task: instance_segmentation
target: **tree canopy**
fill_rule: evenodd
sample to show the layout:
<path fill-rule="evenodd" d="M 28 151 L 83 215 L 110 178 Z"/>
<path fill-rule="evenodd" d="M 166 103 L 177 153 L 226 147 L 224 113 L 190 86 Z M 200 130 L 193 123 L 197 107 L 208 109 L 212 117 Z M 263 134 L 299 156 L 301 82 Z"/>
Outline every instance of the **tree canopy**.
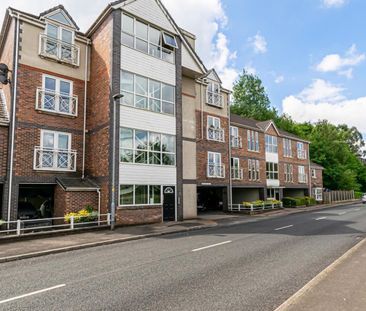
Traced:
<path fill-rule="evenodd" d="M 302 123 L 295 122 L 291 117 L 285 114 L 279 114 L 277 110 L 272 106 L 261 80 L 258 76 L 243 71 L 236 82 L 233 88 L 233 103 L 231 106 L 231 112 L 245 117 L 256 119 L 260 121 L 272 119 L 278 128 L 285 130 L 311 142 L 310 147 L 310 156 L 312 161 L 323 166 L 324 187 L 334 190 L 358 190 L 366 191 L 366 165 L 361 161 L 361 157 L 366 155 L 362 148 L 366 146 L 363 137 L 356 127 L 350 127 L 344 124 L 336 126 L 325 120 L 320 120 L 315 123 L 306 122 Z"/>

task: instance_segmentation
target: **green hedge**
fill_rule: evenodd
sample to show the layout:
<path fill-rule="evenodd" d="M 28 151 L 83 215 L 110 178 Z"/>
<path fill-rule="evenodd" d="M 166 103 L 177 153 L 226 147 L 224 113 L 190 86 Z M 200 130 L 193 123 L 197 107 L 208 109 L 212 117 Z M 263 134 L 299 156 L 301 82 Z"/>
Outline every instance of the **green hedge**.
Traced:
<path fill-rule="evenodd" d="M 315 205 L 316 203 L 315 199 L 311 197 L 284 197 L 282 201 L 285 208 L 286 207 L 293 207 L 304 206 L 308 206 Z"/>
<path fill-rule="evenodd" d="M 363 192 L 355 192 L 355 199 L 361 199 L 363 195 Z"/>

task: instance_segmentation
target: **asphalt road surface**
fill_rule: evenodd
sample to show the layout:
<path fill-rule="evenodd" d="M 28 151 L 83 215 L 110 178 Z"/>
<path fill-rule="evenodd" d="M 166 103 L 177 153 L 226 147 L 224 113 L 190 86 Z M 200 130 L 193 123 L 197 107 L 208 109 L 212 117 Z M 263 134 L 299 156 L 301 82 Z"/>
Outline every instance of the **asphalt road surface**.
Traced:
<path fill-rule="evenodd" d="M 364 237 L 366 229 L 366 207 L 358 204 L 330 209 L 261 220 L 256 222 L 159 237 L 93 248 L 7 263 L 0 265 L 0 310 L 170 310 L 238 310 L 242 311 L 273 310 L 320 272 Z"/>

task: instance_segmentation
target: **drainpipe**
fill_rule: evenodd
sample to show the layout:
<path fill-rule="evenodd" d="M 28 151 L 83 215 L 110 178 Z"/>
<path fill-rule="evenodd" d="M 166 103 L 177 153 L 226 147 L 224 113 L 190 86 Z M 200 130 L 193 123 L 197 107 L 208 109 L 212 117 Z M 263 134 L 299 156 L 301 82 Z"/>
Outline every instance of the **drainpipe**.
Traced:
<path fill-rule="evenodd" d="M 90 40 L 88 39 L 86 47 L 85 63 L 84 82 L 84 98 L 83 119 L 83 146 L 82 167 L 82 179 L 86 178 L 85 177 L 85 167 L 86 147 L 86 117 L 87 97 L 87 90 L 88 70 L 88 64 L 89 50 Z"/>
<path fill-rule="evenodd" d="M 308 173 L 309 177 L 309 184 L 308 182 L 309 188 L 309 197 L 311 197 L 312 191 L 312 175 L 311 168 L 310 151 L 310 143 L 308 146 L 308 157 L 309 169 Z"/>
<path fill-rule="evenodd" d="M 203 112 L 204 108 L 204 94 L 202 90 L 202 81 L 200 84 L 200 91 L 201 107 L 201 140 L 205 139 L 204 138 L 204 124 L 203 126 L 204 116 Z"/>
<path fill-rule="evenodd" d="M 9 231 L 10 226 L 9 221 L 10 223 L 11 217 L 10 218 L 11 210 L 12 187 L 13 177 L 13 173 L 14 153 L 14 149 L 15 127 L 16 105 L 17 87 L 18 61 L 19 57 L 19 13 L 16 15 L 10 13 L 10 16 L 16 18 L 16 35 L 15 54 L 14 69 L 14 73 L 12 78 L 13 94 L 12 110 L 11 131 L 11 135 L 10 158 L 9 179 L 8 200 L 7 227 Z"/>
<path fill-rule="evenodd" d="M 98 197 L 98 226 L 100 226 L 100 222 L 101 216 L 100 218 L 101 206 L 101 193 L 100 189 L 97 189 Z"/>
<path fill-rule="evenodd" d="M 232 206 L 232 193 L 233 195 L 232 186 L 232 165 L 231 161 L 232 153 L 231 132 L 230 130 L 231 122 L 230 104 L 229 99 L 229 95 L 227 95 L 228 102 L 227 106 L 228 112 L 228 117 L 229 127 L 228 125 L 229 130 L 228 134 L 229 138 L 229 206 L 233 207 Z M 240 173 L 240 165 L 239 167 L 239 175 Z"/>

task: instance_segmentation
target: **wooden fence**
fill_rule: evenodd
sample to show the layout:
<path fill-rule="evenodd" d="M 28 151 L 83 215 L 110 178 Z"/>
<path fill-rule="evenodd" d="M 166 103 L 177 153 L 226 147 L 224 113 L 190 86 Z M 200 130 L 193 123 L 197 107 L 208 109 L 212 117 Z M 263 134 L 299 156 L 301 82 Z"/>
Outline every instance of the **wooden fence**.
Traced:
<path fill-rule="evenodd" d="M 324 192 L 323 195 L 323 202 L 326 203 L 330 203 L 346 201 L 354 200 L 355 198 L 355 192 L 353 191 L 330 191 L 328 192 Z"/>

